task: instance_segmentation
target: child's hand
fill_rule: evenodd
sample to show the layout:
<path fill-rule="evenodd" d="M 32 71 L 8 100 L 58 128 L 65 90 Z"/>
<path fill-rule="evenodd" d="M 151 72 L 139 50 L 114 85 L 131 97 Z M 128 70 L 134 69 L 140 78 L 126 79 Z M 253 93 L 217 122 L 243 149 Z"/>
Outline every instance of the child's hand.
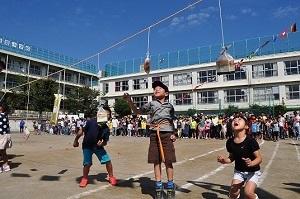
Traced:
<path fill-rule="evenodd" d="M 251 160 L 252 159 L 246 158 L 242 158 L 245 162 L 248 168 L 249 167 L 250 167 L 254 166 Z"/>
<path fill-rule="evenodd" d="M 128 93 L 124 93 L 123 98 L 124 100 L 128 102 L 131 101 L 131 97 Z"/>
<path fill-rule="evenodd" d="M 75 140 L 74 139 L 73 146 L 74 147 L 78 147 L 79 146 L 79 142 Z"/>
<path fill-rule="evenodd" d="M 217 157 L 217 161 L 222 164 L 223 164 L 227 163 L 225 161 L 225 157 L 221 155 Z"/>
<path fill-rule="evenodd" d="M 174 143 L 176 140 L 176 136 L 172 134 L 170 137 L 170 138 Z"/>
<path fill-rule="evenodd" d="M 98 146 L 102 146 L 103 140 L 99 140 L 97 143 Z"/>

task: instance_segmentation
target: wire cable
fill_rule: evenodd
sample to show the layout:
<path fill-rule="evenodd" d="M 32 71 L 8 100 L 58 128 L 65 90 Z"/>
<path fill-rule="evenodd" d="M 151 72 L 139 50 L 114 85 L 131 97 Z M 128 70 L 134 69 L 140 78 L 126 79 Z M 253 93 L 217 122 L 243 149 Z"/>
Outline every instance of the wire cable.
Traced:
<path fill-rule="evenodd" d="M 152 28 L 169 19 L 190 8 L 198 4 L 204 0 L 198 0 L 193 3 L 185 7 L 166 17 L 141 30 L 123 39 L 104 49 L 95 54 L 85 58 L 81 60 L 80 61 L 70 65 L 67 67 L 72 67 L 77 65 L 83 62 L 100 55 L 121 44 L 131 39 L 148 30 L 150 31 L 150 28 Z M 24 84 L 19 85 L 11 88 L 7 90 L 12 90 L 37 81 L 41 79 L 48 78 L 48 77 L 60 72 L 61 72 L 67 69 L 68 68 L 64 68 L 54 73 L 49 74 L 38 79 L 33 80 Z"/>

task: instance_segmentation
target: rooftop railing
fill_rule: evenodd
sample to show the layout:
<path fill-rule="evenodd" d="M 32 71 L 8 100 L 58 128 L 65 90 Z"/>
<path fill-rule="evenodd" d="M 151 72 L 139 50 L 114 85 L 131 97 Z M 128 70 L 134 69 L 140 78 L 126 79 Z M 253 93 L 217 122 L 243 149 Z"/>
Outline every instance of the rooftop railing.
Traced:
<path fill-rule="evenodd" d="M 49 62 L 80 70 L 92 73 L 97 73 L 97 69 L 95 65 L 87 62 L 82 62 L 78 64 L 77 63 L 81 60 L 67 56 L 45 49 L 26 44 L 23 42 L 11 39 L 6 37 L 0 36 L 0 49 L 6 50 L 12 52 L 23 55 Z"/>
<path fill-rule="evenodd" d="M 286 38 L 281 38 L 277 35 L 256 38 L 239 41 L 234 41 L 226 44 L 226 46 L 231 46 L 228 51 L 232 56 L 236 59 L 246 58 L 248 56 L 267 41 L 271 40 L 267 45 L 259 50 L 256 56 L 268 55 L 287 52 L 300 51 L 300 32 L 288 33 Z M 165 69 L 183 66 L 207 63 L 216 61 L 218 57 L 221 50 L 221 44 L 217 45 L 213 45 L 184 50 L 173 52 L 169 52 L 151 56 L 151 70 Z M 106 77 L 122 75 L 141 72 L 143 69 L 142 65 L 143 65 L 145 57 L 111 63 L 105 65 L 105 69 L 104 73 Z"/>

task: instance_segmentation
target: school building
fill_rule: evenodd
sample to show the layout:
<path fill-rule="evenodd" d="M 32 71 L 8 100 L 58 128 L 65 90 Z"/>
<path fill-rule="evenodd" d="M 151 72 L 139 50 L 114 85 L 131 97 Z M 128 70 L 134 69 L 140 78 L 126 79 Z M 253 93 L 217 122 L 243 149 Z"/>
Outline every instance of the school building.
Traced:
<path fill-rule="evenodd" d="M 300 107 L 300 32 L 295 32 L 281 38 L 275 35 L 231 42 L 226 44 L 230 46 L 228 52 L 232 55 L 236 62 L 245 59 L 242 69 L 231 74 L 223 75 L 217 75 L 216 66 L 216 61 L 219 55 L 221 49 L 221 45 L 213 45 L 178 51 L 159 54 L 151 56 L 151 69 L 150 74 L 146 74 L 143 69 L 144 57 L 130 60 L 119 61 L 105 65 L 105 69 L 100 73 L 100 89 L 104 95 L 102 98 L 108 100 L 109 105 L 113 106 L 116 98 L 122 97 L 124 92 L 128 92 L 132 97 L 135 104 L 139 107 L 151 100 L 153 92 L 151 86 L 153 81 L 160 80 L 169 86 L 169 101 L 173 104 L 176 111 L 186 111 L 192 108 L 205 112 L 216 111 L 224 109 L 231 105 L 237 106 L 240 108 L 246 108 L 253 104 L 274 106 L 282 103 L 288 107 Z M 246 59 L 249 55 L 267 41 L 270 41 L 267 45 L 260 49 L 254 57 Z"/>
<path fill-rule="evenodd" d="M 80 60 L 41 48 L 33 46 L 24 42 L 15 40 L 4 36 L 0 36 L 0 60 L 6 63 L 6 67 L 0 74 L 0 90 L 2 93 L 9 92 L 13 89 L 18 89 L 17 86 L 20 85 L 20 77 L 31 81 L 37 79 L 47 76 L 57 82 L 60 86 L 60 93 L 65 95 L 70 91 L 72 87 L 80 87 L 85 86 L 90 87 L 94 87 L 98 85 L 98 72 L 97 68 L 94 64 L 86 62 L 80 62 Z"/>

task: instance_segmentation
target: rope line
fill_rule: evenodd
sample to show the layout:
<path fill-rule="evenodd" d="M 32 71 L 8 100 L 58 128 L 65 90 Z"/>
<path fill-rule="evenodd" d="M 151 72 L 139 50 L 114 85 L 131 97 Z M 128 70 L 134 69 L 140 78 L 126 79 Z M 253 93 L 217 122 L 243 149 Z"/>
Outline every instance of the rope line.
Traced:
<path fill-rule="evenodd" d="M 75 66 L 83 62 L 100 55 L 119 45 L 131 39 L 144 32 L 148 30 L 150 31 L 150 28 L 152 28 L 169 19 L 190 8 L 198 4 L 204 0 L 198 0 L 193 3 L 185 7 L 166 17 L 141 30 L 123 39 L 104 49 L 95 54 L 85 58 L 75 63 L 68 66 L 69 67 Z M 48 78 L 48 77 L 60 72 L 61 72 L 67 69 L 65 67 L 64 69 L 58 70 L 58 71 L 47 75 L 40 78 L 40 79 L 36 79 L 26 83 L 13 87 L 7 90 L 12 90 L 37 81 L 41 79 Z"/>

